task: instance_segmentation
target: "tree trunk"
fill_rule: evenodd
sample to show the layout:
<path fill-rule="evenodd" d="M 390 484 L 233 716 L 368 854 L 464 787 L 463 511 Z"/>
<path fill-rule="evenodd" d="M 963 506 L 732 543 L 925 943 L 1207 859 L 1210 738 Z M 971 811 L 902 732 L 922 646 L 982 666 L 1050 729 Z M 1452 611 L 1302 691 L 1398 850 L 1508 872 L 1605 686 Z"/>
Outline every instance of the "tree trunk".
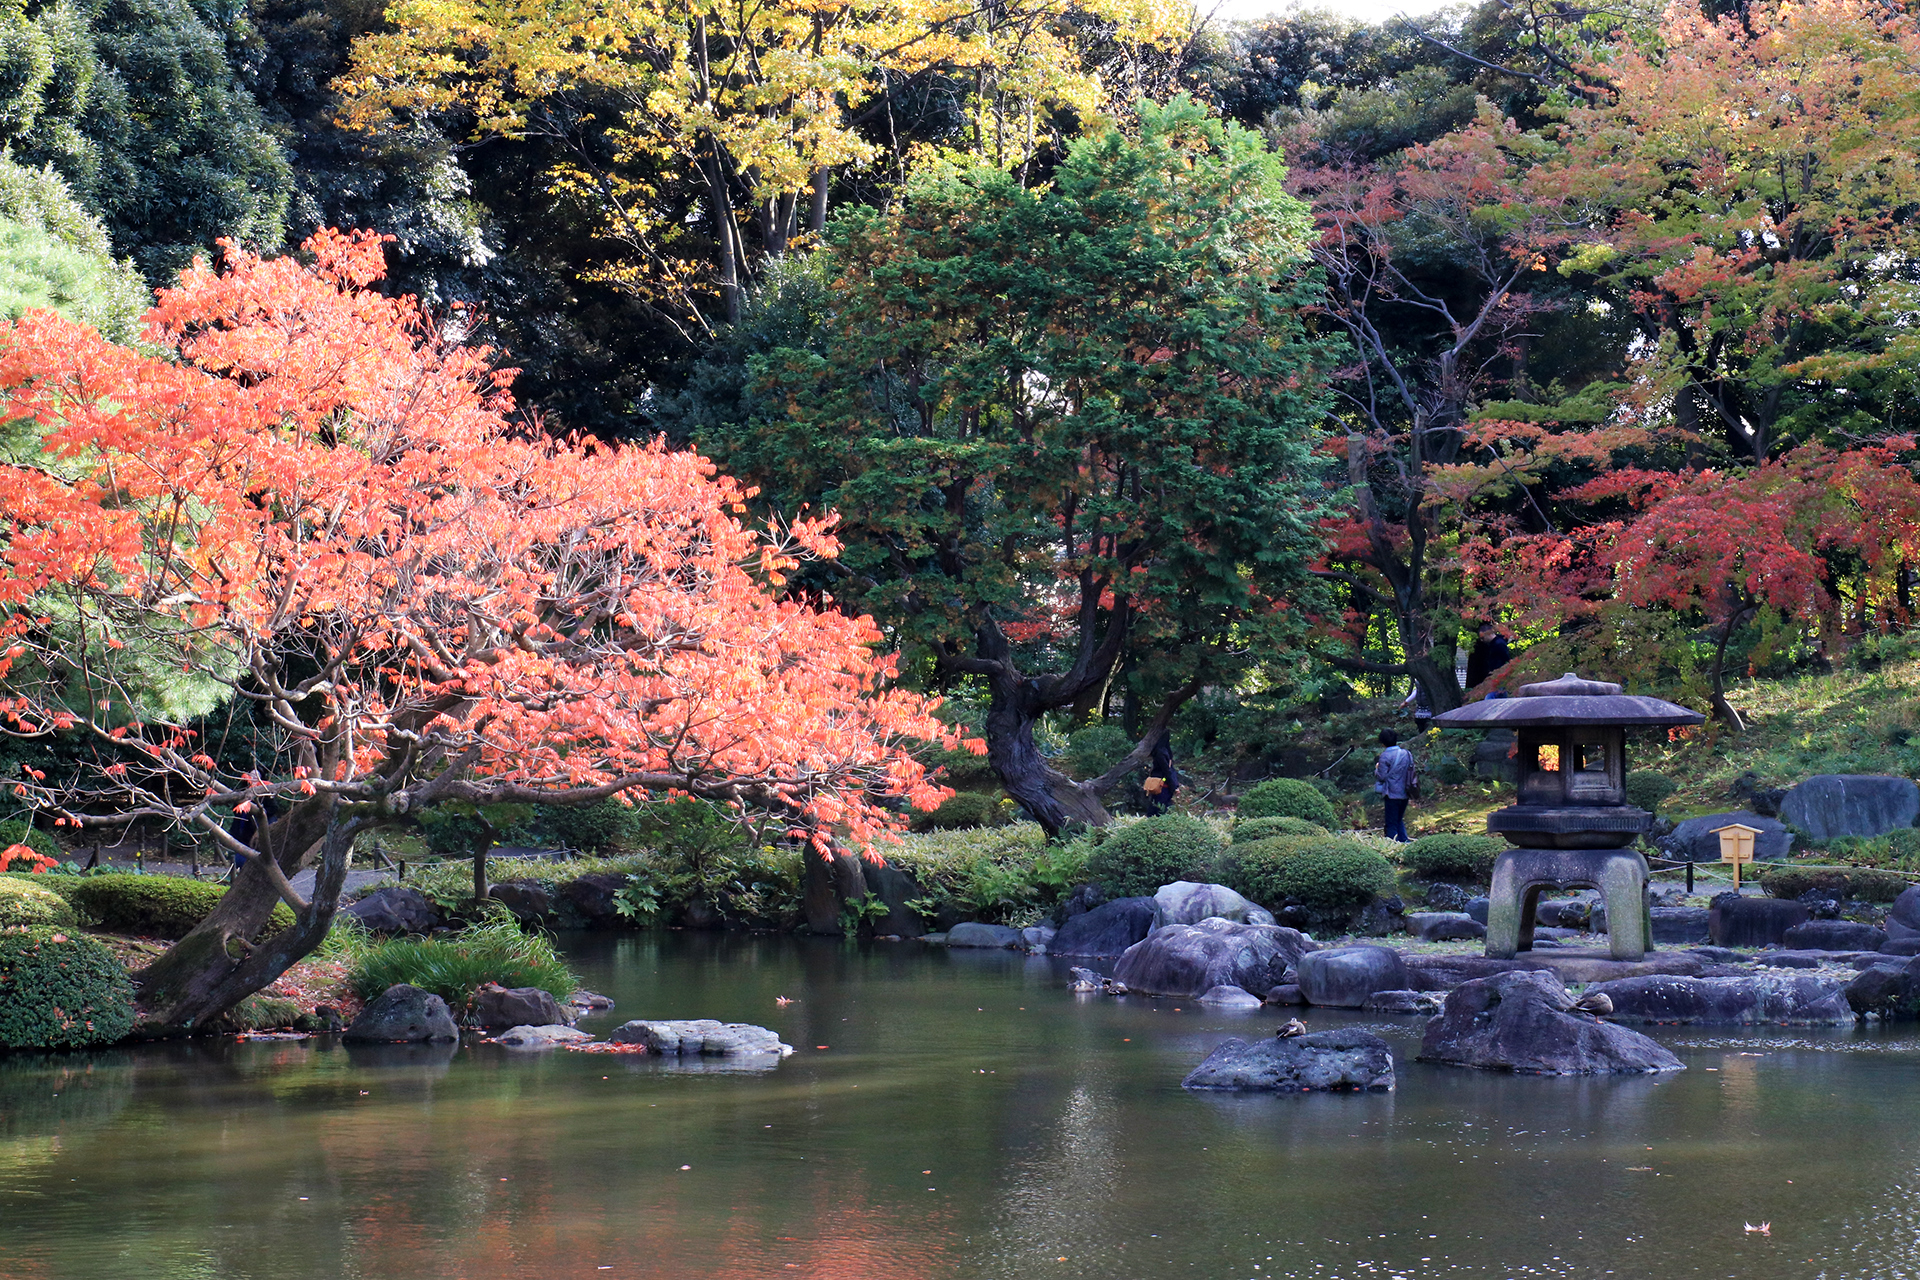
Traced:
<path fill-rule="evenodd" d="M 1710 670 L 1711 686 L 1711 708 L 1714 716 L 1737 732 L 1744 732 L 1745 726 L 1741 717 L 1726 698 L 1724 688 L 1724 656 L 1732 634 L 1755 609 L 1751 605 L 1736 610 L 1723 626 L 1716 645 Z"/>
<path fill-rule="evenodd" d="M 828 212 L 829 189 L 831 180 L 831 169 L 824 166 L 815 170 L 813 177 L 812 196 L 808 220 L 809 228 L 816 236 L 823 232 Z"/>
<path fill-rule="evenodd" d="M 1113 821 L 1095 793 L 1052 767 L 1034 744 L 1034 725 L 1047 708 L 1039 706 L 1030 680 L 1015 677 L 991 679 L 992 694 L 985 724 L 989 760 L 1004 788 L 1034 820 L 1041 824 L 1051 839 L 1072 826 L 1107 826 Z"/>
<path fill-rule="evenodd" d="M 268 986 L 314 950 L 326 936 L 336 913 L 358 824 L 328 822 L 312 896 L 291 925 L 255 946 L 248 941 L 254 931 L 238 931 L 229 924 L 213 926 L 238 892 L 249 907 L 258 905 L 257 885 L 243 889 L 243 882 L 252 881 L 268 885 L 262 924 L 280 898 L 256 859 L 249 859 L 215 913 L 136 978 L 142 1031 L 149 1034 L 186 1033 L 216 1020 L 247 997 Z"/>

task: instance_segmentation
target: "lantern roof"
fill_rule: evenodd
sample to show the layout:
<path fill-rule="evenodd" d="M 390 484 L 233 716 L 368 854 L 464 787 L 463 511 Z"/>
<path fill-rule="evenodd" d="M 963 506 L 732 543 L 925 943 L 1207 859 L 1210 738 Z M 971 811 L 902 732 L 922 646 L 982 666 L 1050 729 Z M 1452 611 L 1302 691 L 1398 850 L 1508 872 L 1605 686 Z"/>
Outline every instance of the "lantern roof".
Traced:
<path fill-rule="evenodd" d="M 1586 679 L 1569 672 L 1556 680 L 1522 685 L 1515 697 L 1486 699 L 1434 716 L 1433 724 L 1443 727 L 1542 727 L 1587 725 L 1600 726 L 1679 726 L 1703 724 L 1704 715 L 1655 697 L 1623 694 L 1620 684 Z"/>

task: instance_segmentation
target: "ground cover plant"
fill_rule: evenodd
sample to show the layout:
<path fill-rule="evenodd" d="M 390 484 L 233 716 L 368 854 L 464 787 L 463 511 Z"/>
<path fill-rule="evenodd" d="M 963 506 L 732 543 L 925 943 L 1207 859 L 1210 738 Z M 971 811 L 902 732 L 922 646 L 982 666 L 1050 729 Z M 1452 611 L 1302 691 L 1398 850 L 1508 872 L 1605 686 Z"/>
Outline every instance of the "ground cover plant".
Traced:
<path fill-rule="evenodd" d="M 513 919 L 496 916 L 453 933 L 423 938 L 398 938 L 358 945 L 349 952 L 348 982 L 363 1000 L 369 1000 L 396 984 L 407 983 L 441 996 L 456 1013 L 467 1008 L 478 988 L 492 982 L 508 988 L 537 987 L 564 1003 L 580 985 L 547 935 L 523 930 Z"/>
<path fill-rule="evenodd" d="M 79 1048 L 112 1043 L 127 1036 L 134 1028 L 133 987 L 126 970 L 110 950 L 84 934 L 45 927 L 13 926 L 0 930 L 0 1048 Z"/>

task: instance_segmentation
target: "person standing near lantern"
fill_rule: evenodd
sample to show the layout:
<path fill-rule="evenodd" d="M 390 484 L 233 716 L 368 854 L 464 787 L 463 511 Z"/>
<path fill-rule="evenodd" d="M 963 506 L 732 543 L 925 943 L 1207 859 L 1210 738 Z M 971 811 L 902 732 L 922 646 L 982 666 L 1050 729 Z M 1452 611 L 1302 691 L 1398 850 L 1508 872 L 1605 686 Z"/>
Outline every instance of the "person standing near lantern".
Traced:
<path fill-rule="evenodd" d="M 1398 744 L 1397 734 L 1392 730 L 1383 730 L 1378 737 L 1383 749 L 1376 764 L 1376 790 L 1385 800 L 1384 834 L 1389 838 L 1404 843 L 1410 841 L 1405 825 L 1405 815 L 1409 800 L 1418 796 L 1418 780 L 1416 764 L 1411 752 Z"/>

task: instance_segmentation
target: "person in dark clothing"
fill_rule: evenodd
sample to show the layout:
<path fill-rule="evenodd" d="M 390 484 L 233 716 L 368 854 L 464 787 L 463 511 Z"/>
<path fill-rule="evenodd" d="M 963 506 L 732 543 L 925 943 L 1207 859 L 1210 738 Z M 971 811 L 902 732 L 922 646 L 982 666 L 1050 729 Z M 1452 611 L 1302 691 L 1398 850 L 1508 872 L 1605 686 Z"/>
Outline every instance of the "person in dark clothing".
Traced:
<path fill-rule="evenodd" d="M 1383 797 L 1385 804 L 1384 834 L 1389 838 L 1403 843 L 1409 840 L 1405 825 L 1405 814 L 1409 800 L 1418 790 L 1417 772 L 1414 758 L 1408 750 L 1398 745 L 1397 734 L 1391 730 L 1383 730 L 1378 739 L 1384 749 L 1376 764 L 1376 792 Z"/>
<path fill-rule="evenodd" d="M 1169 810 L 1181 779 L 1171 757 L 1170 731 L 1163 731 L 1153 748 L 1148 769 L 1148 776 L 1144 788 L 1147 792 L 1146 809 L 1149 814 L 1160 814 Z"/>
<path fill-rule="evenodd" d="M 1498 632 L 1492 623 L 1482 623 L 1478 629 L 1477 636 L 1469 655 L 1466 674 L 1466 687 L 1470 690 L 1479 686 L 1498 672 L 1512 659 L 1509 641 Z"/>

